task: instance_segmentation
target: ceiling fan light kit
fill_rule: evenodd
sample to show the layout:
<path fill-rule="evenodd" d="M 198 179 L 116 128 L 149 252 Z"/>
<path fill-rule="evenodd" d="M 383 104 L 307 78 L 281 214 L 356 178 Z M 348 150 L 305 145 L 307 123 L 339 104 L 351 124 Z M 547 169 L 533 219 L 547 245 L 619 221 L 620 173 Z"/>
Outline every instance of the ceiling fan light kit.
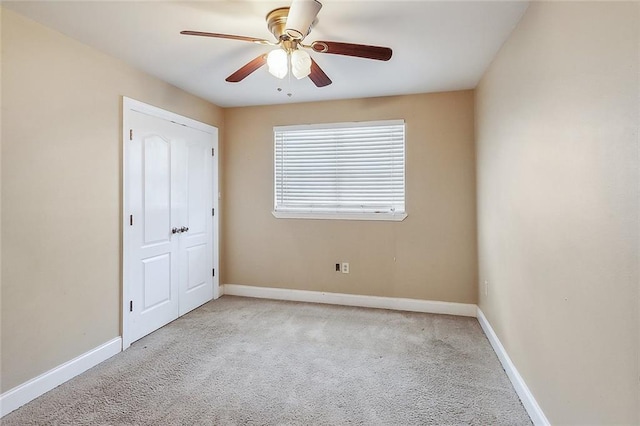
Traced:
<path fill-rule="evenodd" d="M 309 49 L 316 53 L 326 54 L 335 54 L 384 61 L 388 61 L 392 55 L 392 49 L 385 47 L 327 41 L 315 41 L 308 45 L 301 43 L 311 31 L 322 5 L 318 0 L 293 0 L 291 6 L 274 9 L 266 15 L 267 27 L 276 39 L 275 43 L 267 40 L 251 37 L 226 34 L 195 31 L 180 31 L 184 35 L 189 35 L 231 39 L 279 47 L 267 54 L 263 54 L 246 64 L 228 77 L 225 81 L 235 83 L 241 81 L 262 66 L 267 63 L 269 73 L 278 78 L 283 79 L 290 71 L 298 80 L 308 76 L 317 87 L 324 87 L 331 84 L 331 80 L 304 49 Z"/>
<path fill-rule="evenodd" d="M 281 47 L 270 52 L 267 56 L 268 71 L 274 76 L 280 79 L 284 78 L 288 74 L 289 70 L 298 80 L 308 76 L 311 72 L 311 57 L 306 51 L 298 49 L 295 41 L 286 40 L 282 42 Z"/>

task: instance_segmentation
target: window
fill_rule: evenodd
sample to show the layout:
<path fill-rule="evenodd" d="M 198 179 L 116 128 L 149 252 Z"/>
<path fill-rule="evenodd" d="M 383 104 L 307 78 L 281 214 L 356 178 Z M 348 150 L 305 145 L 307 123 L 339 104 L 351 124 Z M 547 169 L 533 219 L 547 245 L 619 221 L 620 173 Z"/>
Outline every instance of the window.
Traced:
<path fill-rule="evenodd" d="M 274 216 L 281 218 L 348 219 L 375 220 L 402 220 L 406 217 L 405 210 L 405 125 L 403 120 L 274 127 L 275 161 Z"/>

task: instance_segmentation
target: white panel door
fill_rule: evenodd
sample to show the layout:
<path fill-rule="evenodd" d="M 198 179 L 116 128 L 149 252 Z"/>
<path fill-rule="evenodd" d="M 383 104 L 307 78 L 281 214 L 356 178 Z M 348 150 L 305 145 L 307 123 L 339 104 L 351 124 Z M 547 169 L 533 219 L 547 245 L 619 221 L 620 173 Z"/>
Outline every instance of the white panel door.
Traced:
<path fill-rule="evenodd" d="M 189 311 L 213 298 L 212 257 L 212 142 L 210 134 L 132 110 L 128 118 L 133 131 L 130 140 L 126 141 L 126 178 L 125 187 L 127 208 L 131 214 L 129 219 L 126 256 L 125 261 L 130 299 L 128 324 L 131 342 L 137 340 Z"/>
<path fill-rule="evenodd" d="M 179 235 L 179 316 L 213 299 L 213 292 L 212 241 L 213 237 L 212 224 L 212 145 L 209 135 L 194 129 L 185 128 L 184 133 L 185 139 L 180 144 L 180 174 L 176 180 L 180 196 L 179 205 L 180 223 L 187 229 Z"/>
<path fill-rule="evenodd" d="M 171 232 L 172 227 L 177 226 L 176 218 L 172 216 L 172 176 L 175 172 L 176 164 L 173 160 L 176 151 L 172 149 L 172 141 L 175 137 L 169 122 L 134 112 L 134 117 L 136 124 L 136 137 L 127 142 L 127 156 L 128 162 L 127 187 L 130 215 L 128 226 L 130 247 L 127 265 L 130 279 L 130 312 L 129 323 L 131 328 L 132 342 L 175 319 L 178 315 L 178 262 L 177 251 L 178 241 Z"/>

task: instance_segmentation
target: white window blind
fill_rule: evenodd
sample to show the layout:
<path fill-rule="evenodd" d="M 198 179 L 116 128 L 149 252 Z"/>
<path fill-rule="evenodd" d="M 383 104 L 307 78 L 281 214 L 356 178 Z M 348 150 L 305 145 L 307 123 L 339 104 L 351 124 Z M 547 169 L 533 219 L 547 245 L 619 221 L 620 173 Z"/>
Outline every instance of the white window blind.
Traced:
<path fill-rule="evenodd" d="M 275 149 L 275 213 L 312 213 L 320 216 L 334 214 L 380 216 L 401 215 L 404 219 L 405 207 L 405 125 L 403 120 L 299 126 L 283 126 L 274 128 Z"/>

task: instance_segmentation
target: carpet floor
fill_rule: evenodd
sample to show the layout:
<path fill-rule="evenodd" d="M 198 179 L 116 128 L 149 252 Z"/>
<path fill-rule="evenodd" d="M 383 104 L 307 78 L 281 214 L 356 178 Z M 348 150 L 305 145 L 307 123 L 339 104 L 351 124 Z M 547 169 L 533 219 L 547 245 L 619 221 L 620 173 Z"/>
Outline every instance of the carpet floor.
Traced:
<path fill-rule="evenodd" d="M 375 425 L 458 425 L 531 425 L 530 420 L 476 319 L 462 317 L 266 300 L 226 296 L 203 306 L 136 342 L 128 349 L 49 392 L 2 418 L 1 425 L 283 425 L 333 425 L 352 424 Z"/>

